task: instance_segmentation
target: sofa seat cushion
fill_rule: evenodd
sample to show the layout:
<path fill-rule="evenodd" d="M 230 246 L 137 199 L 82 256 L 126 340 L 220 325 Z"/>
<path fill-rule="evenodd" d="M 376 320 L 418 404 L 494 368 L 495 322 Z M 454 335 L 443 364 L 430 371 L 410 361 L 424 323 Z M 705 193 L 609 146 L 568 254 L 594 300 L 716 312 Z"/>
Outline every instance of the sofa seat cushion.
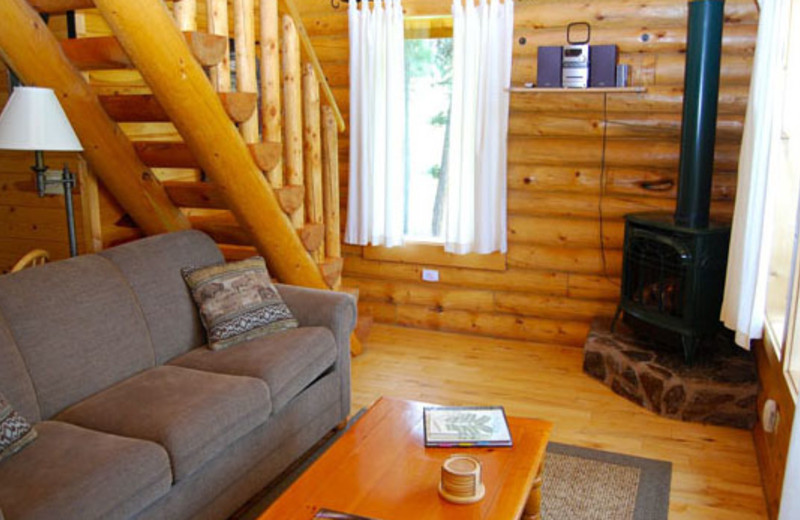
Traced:
<path fill-rule="evenodd" d="M 119 435 L 156 442 L 165 448 L 170 457 L 174 481 L 178 481 L 191 474 L 230 445 L 266 421 L 271 413 L 270 392 L 265 383 L 259 379 L 216 374 L 172 366 L 162 366 L 142 372 L 76 404 L 59 414 L 58 419 L 85 427 Z"/>
<path fill-rule="evenodd" d="M 167 493 L 171 487 L 172 478 L 168 455 L 162 447 L 155 443 L 112 435 L 61 422 L 47 421 L 36 424 L 38 440 L 13 457 L 0 463 L 0 503 L 7 519 L 111 519 L 131 517 Z"/>
<path fill-rule="evenodd" d="M 193 369 L 225 374 L 255 377 L 267 383 L 271 392 L 273 413 L 277 413 L 293 398 L 334 364 L 337 352 L 334 338 L 329 329 L 322 327 L 301 327 L 250 340 L 228 349 L 219 351 L 212 351 L 208 349 L 195 349 L 171 361 L 170 364 Z"/>

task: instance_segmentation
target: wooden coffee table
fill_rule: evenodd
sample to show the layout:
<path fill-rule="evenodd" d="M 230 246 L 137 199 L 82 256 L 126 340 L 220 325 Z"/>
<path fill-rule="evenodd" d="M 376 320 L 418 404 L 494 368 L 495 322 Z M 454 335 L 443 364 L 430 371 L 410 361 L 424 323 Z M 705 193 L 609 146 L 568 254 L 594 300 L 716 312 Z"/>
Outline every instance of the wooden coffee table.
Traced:
<path fill-rule="evenodd" d="M 514 445 L 508 448 L 425 448 L 423 440 L 423 403 L 386 398 L 382 398 L 361 417 L 296 481 L 260 516 L 258 520 L 310 520 L 318 509 L 325 508 L 384 520 L 467 519 L 539 519 L 539 511 L 542 465 L 551 423 L 538 420 L 507 417 Z M 480 502 L 469 505 L 452 504 L 439 497 L 437 490 L 442 462 L 452 453 L 467 453 L 481 460 L 486 494 Z"/>

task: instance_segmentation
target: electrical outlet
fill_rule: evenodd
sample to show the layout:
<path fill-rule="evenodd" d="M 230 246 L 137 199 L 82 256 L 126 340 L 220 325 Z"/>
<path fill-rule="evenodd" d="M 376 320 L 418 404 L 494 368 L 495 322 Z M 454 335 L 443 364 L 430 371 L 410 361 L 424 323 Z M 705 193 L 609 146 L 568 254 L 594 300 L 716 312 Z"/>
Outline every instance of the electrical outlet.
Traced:
<path fill-rule="evenodd" d="M 434 269 L 422 269 L 422 280 L 430 282 L 439 282 L 439 271 Z"/>
<path fill-rule="evenodd" d="M 770 433 L 774 433 L 776 430 L 780 419 L 780 415 L 776 401 L 772 399 L 767 399 L 762 410 L 762 426 L 765 432 Z"/>

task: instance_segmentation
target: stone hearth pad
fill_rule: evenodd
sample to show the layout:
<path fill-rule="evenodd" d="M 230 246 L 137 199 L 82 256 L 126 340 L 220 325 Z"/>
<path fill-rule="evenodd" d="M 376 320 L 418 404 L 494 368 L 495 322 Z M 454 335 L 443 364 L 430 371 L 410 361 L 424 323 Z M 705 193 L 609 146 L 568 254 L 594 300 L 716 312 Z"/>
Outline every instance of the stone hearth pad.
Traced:
<path fill-rule="evenodd" d="M 692 366 L 686 365 L 681 349 L 670 349 L 651 340 L 636 335 L 623 322 L 619 321 L 614 334 L 610 329 L 611 319 L 597 318 L 593 322 L 584 347 L 584 372 L 606 384 L 616 393 L 662 416 L 683 420 L 747 429 L 752 429 L 757 419 L 756 405 L 758 386 L 758 375 L 752 355 L 736 346 L 715 344 L 714 348 L 703 352 Z"/>

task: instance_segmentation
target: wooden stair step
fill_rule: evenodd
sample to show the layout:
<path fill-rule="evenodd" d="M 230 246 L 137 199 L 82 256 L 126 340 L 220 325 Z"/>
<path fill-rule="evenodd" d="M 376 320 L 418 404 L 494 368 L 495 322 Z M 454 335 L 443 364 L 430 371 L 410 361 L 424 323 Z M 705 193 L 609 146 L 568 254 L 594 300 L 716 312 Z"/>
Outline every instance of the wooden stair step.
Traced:
<path fill-rule="evenodd" d="M 343 266 L 343 258 L 326 258 L 323 262 L 319 263 L 320 270 L 328 286 L 332 289 L 336 289 L 340 283 Z"/>
<path fill-rule="evenodd" d="M 244 246 L 252 245 L 252 241 L 248 233 L 240 226 L 232 212 L 228 211 L 222 211 L 214 215 L 189 215 L 189 221 L 193 228 L 204 232 L 210 236 L 215 242 L 220 243 Z"/>
<path fill-rule="evenodd" d="M 210 182 L 164 181 L 163 185 L 168 195 L 175 205 L 179 207 L 190 208 L 219 209 L 227 209 L 227 204 L 215 184 Z M 303 203 L 304 191 L 304 186 L 285 186 L 273 190 L 283 211 L 289 215 Z"/>
<path fill-rule="evenodd" d="M 197 215 L 189 214 L 188 218 L 193 228 L 203 231 L 209 235 L 218 243 L 237 245 L 252 245 L 252 241 L 249 235 L 239 224 L 232 211 L 223 210 L 210 215 L 203 214 Z M 298 230 L 299 237 L 306 250 L 310 252 L 316 251 L 321 245 L 324 238 L 324 224 L 307 224 L 302 228 Z"/>
<path fill-rule="evenodd" d="M 158 168 L 192 168 L 197 169 L 201 168 L 195 157 L 184 142 L 168 141 L 137 141 L 132 143 L 139 157 L 146 166 Z M 263 171 L 267 171 L 277 165 L 280 160 L 280 154 L 275 155 L 275 150 L 280 148 L 280 143 L 265 142 L 263 143 L 254 143 L 248 145 L 252 157 L 258 167 Z"/>
<path fill-rule="evenodd" d="M 115 37 L 111 36 L 100 37 L 69 39 L 61 40 L 60 44 L 67 58 L 80 70 L 103 70 L 135 67 Z M 207 67 L 214 66 L 221 62 L 225 55 L 227 42 L 225 37 L 201 32 L 183 32 L 185 39 L 193 55 L 202 66 Z"/>
<path fill-rule="evenodd" d="M 95 7 L 93 0 L 28 0 L 28 2 L 37 12 L 51 14 L 61 14 L 69 11 L 81 9 L 86 9 Z"/>
<path fill-rule="evenodd" d="M 219 209 L 227 209 L 227 204 L 215 183 L 207 182 L 166 181 L 162 183 L 168 195 L 172 201 L 177 207 L 190 208 Z"/>
<path fill-rule="evenodd" d="M 264 141 L 266 142 L 252 143 L 248 144 L 252 156 L 258 168 L 264 172 L 269 172 L 280 163 L 282 156 L 282 144 L 278 142 Z"/>
<path fill-rule="evenodd" d="M 286 186 L 274 189 L 275 194 L 282 209 L 287 215 L 291 215 L 295 211 L 303 205 L 305 192 L 304 186 L 294 185 L 286 185 Z"/>
<path fill-rule="evenodd" d="M 114 121 L 121 122 L 167 122 L 171 121 L 168 115 L 153 94 L 146 95 L 102 95 L 98 97 L 105 110 Z M 218 93 L 226 112 L 233 122 L 239 123 L 248 119 L 255 111 L 258 97 L 256 93 L 246 92 Z"/>
<path fill-rule="evenodd" d="M 259 254 L 255 247 L 231 244 L 221 244 L 217 244 L 227 263 L 230 262 L 244 260 L 255 256 L 259 256 Z"/>
<path fill-rule="evenodd" d="M 160 141 L 138 141 L 132 143 L 137 154 L 144 164 L 149 167 L 162 168 L 190 168 L 199 169 L 200 166 L 186 144 L 182 142 Z"/>
<path fill-rule="evenodd" d="M 325 229 L 323 223 L 307 223 L 298 231 L 301 241 L 308 252 L 313 252 L 320 248 L 323 242 Z"/>

